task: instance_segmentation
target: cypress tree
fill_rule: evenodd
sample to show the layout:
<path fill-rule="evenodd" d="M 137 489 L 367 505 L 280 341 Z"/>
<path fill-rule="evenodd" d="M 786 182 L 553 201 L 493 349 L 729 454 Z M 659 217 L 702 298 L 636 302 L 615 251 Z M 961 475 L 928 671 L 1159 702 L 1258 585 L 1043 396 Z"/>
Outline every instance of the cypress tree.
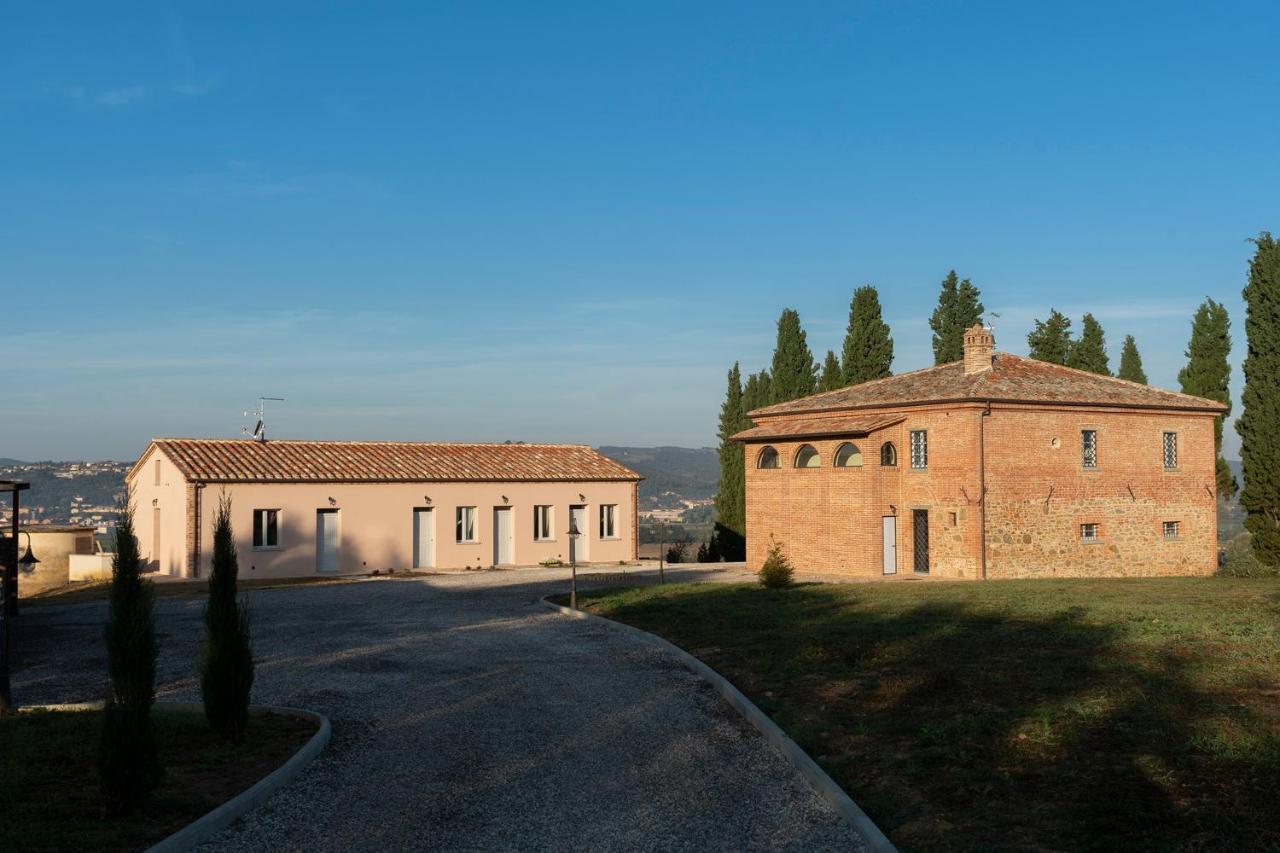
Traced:
<path fill-rule="evenodd" d="M 231 504 L 229 496 L 224 492 L 220 495 L 214 521 L 212 568 L 204 617 L 206 630 L 201 671 L 201 685 L 205 714 L 212 730 L 226 741 L 241 742 L 247 724 L 250 691 L 254 676 L 247 607 L 237 596 L 238 563 L 231 521 Z"/>
<path fill-rule="evenodd" d="M 783 310 L 778 322 L 777 340 L 772 362 L 771 402 L 777 403 L 784 402 L 813 394 L 817 386 L 817 367 L 807 343 L 806 334 L 801 326 L 799 314 L 790 308 Z"/>
<path fill-rule="evenodd" d="M 1032 359 L 1059 364 L 1066 364 L 1071 348 L 1070 326 L 1072 321 L 1055 309 L 1051 309 L 1049 317 L 1046 321 L 1035 320 L 1035 327 L 1027 336 L 1030 351 L 1029 355 Z"/>
<path fill-rule="evenodd" d="M 1104 331 L 1092 314 L 1086 313 L 1083 317 L 1081 338 L 1070 346 L 1066 364 L 1070 367 L 1106 376 L 1111 376 L 1106 348 Z"/>
<path fill-rule="evenodd" d="M 1231 368 L 1227 360 L 1231 349 L 1229 316 L 1225 306 L 1208 298 L 1198 308 L 1193 318 L 1191 335 L 1185 354 L 1189 362 L 1178 374 L 1182 392 L 1226 403 L 1229 416 L 1231 404 L 1229 386 Z M 1227 496 L 1234 495 L 1237 490 L 1237 483 L 1221 452 L 1224 417 L 1215 418 L 1216 479 L 1219 492 Z"/>
<path fill-rule="evenodd" d="M 1241 438 L 1244 484 L 1239 500 L 1247 513 L 1245 527 L 1251 533 L 1254 554 L 1264 563 L 1271 566 L 1280 565 L 1280 440 L 1280 386 L 1276 383 L 1280 374 L 1280 246 L 1267 231 L 1254 240 L 1256 251 L 1250 262 L 1248 282 L 1243 292 L 1246 308 L 1245 322 L 1247 354 L 1243 364 L 1245 383 L 1242 397 L 1243 411 L 1235 426 Z"/>
<path fill-rule="evenodd" d="M 967 279 L 959 281 L 955 271 L 951 270 L 941 284 L 938 305 L 930 319 L 930 326 L 933 331 L 933 347 L 936 365 L 963 360 L 963 336 L 965 330 L 982 321 L 984 307 L 980 300 L 980 291 Z"/>
<path fill-rule="evenodd" d="M 1142 384 L 1148 384 L 1148 379 L 1143 369 L 1141 357 L 1136 346 L 1136 342 L 1132 335 L 1127 335 L 1124 340 L 1118 374 L 1119 378 Z"/>
<path fill-rule="evenodd" d="M 840 389 L 843 385 L 843 376 L 842 369 L 834 352 L 828 349 L 822 369 L 819 385 L 819 391 L 825 392 Z"/>
<path fill-rule="evenodd" d="M 97 760 L 102 795 L 108 812 L 115 816 L 130 813 L 159 782 L 161 770 L 150 714 L 155 692 L 155 672 L 158 647 L 153 619 L 153 592 L 150 583 L 142 578 L 142 561 L 134 532 L 132 507 L 124 506 L 117 521 L 108 614 L 104 632 L 107 652 L 109 684 L 103 710 L 103 722 Z"/>
<path fill-rule="evenodd" d="M 881 308 L 876 289 L 869 284 L 856 289 L 851 300 L 849 319 L 843 350 L 842 370 L 844 386 L 890 376 L 893 357 L 893 343 L 889 327 L 882 319 Z"/>
<path fill-rule="evenodd" d="M 726 549 L 733 551 L 732 542 L 745 536 L 745 500 L 744 445 L 730 439 L 732 435 L 748 427 L 750 423 L 745 414 L 745 400 L 741 382 L 739 364 L 735 363 L 728 374 L 726 398 L 722 405 L 718 433 L 719 439 L 718 456 L 720 467 L 720 476 L 715 497 L 716 517 L 712 543 L 718 551 Z"/>

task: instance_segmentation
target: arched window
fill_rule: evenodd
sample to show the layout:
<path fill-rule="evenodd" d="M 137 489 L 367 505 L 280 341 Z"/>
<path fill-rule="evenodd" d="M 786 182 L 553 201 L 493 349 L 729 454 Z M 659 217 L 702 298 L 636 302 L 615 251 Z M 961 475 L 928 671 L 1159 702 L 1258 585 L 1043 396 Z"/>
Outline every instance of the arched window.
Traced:
<path fill-rule="evenodd" d="M 887 467 L 893 467 L 897 466 L 897 453 L 895 445 L 891 442 L 885 442 L 881 448 L 880 455 L 881 465 Z"/>
<path fill-rule="evenodd" d="M 794 467 L 799 468 L 815 468 L 820 467 L 820 459 L 818 453 L 811 445 L 805 444 L 800 447 L 796 454 Z"/>
<path fill-rule="evenodd" d="M 757 467 L 761 469 L 776 469 L 780 468 L 780 462 L 777 450 L 770 446 L 766 446 L 760 451 L 757 461 Z"/>
<path fill-rule="evenodd" d="M 835 467 L 861 467 L 863 463 L 862 455 L 860 449 L 855 445 L 851 443 L 842 443 L 835 454 L 834 463 Z"/>

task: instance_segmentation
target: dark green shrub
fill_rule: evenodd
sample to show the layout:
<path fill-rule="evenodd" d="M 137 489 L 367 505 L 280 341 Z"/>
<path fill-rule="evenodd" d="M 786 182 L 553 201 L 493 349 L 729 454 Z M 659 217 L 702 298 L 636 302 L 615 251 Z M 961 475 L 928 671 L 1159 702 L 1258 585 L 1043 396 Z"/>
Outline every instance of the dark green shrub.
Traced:
<path fill-rule="evenodd" d="M 201 669 L 201 688 L 206 717 L 212 730 L 225 740 L 237 742 L 242 739 L 247 724 L 250 691 L 254 676 L 248 610 L 237 596 L 238 563 L 231 521 L 231 502 L 225 491 L 220 497 L 215 517 L 212 568 L 209 580 L 209 595 L 204 616 L 206 630 Z"/>
<path fill-rule="evenodd" d="M 777 589 L 789 587 L 792 582 L 794 570 L 783 550 L 781 543 L 773 541 L 771 545 L 767 556 L 758 574 L 761 584 L 768 588 Z"/>
<path fill-rule="evenodd" d="M 1230 541 L 1226 548 L 1225 558 L 1218 570 L 1219 576 L 1236 577 L 1275 577 L 1280 574 L 1280 566 L 1269 566 L 1257 558 L 1253 551 L 1249 534 L 1245 533 Z"/>
<path fill-rule="evenodd" d="M 154 682 L 158 647 L 155 635 L 151 584 L 141 577 L 142 564 L 134 531 L 132 508 L 126 506 L 121 512 L 117 525 L 108 616 L 104 632 L 108 659 L 109 687 L 105 702 L 98 761 L 101 789 L 107 811 L 113 815 L 129 814 L 160 780 L 161 769 L 149 712 L 154 700 Z"/>
<path fill-rule="evenodd" d="M 678 540 L 667 547 L 665 554 L 665 561 L 668 563 L 684 563 L 688 555 L 688 549 L 691 543 L 686 540 Z"/>

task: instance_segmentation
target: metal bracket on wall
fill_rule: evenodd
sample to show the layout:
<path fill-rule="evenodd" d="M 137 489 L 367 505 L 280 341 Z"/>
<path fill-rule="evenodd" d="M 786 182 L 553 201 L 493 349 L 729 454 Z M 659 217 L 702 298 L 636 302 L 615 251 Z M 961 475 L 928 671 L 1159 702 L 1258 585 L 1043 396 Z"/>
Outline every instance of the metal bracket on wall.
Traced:
<path fill-rule="evenodd" d="M 1133 489 L 1130 483 L 1126 483 L 1126 487 L 1130 496 L 1132 501 L 1136 502 L 1137 499 Z"/>
<path fill-rule="evenodd" d="M 972 504 L 972 501 L 965 487 L 961 485 L 960 490 L 965 499 L 966 504 Z"/>
<path fill-rule="evenodd" d="M 1044 502 L 1044 506 L 1046 511 L 1048 510 L 1055 486 L 1051 486 L 1047 495 Z"/>

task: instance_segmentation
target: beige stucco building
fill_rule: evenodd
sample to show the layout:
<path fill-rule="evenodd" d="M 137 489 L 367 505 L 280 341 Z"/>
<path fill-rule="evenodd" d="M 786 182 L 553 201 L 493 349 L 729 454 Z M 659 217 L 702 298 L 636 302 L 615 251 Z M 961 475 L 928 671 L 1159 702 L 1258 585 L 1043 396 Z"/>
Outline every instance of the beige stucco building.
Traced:
<path fill-rule="evenodd" d="M 585 445 L 477 444 L 229 439 L 153 439 L 126 477 L 141 552 L 157 572 L 184 577 L 207 576 L 211 559 L 214 514 L 221 495 L 230 498 L 241 578 L 265 578 L 415 569 L 529 565 L 570 557 L 568 533 L 571 519 L 582 534 L 575 545 L 577 562 L 614 563 L 636 559 L 638 474 Z"/>

